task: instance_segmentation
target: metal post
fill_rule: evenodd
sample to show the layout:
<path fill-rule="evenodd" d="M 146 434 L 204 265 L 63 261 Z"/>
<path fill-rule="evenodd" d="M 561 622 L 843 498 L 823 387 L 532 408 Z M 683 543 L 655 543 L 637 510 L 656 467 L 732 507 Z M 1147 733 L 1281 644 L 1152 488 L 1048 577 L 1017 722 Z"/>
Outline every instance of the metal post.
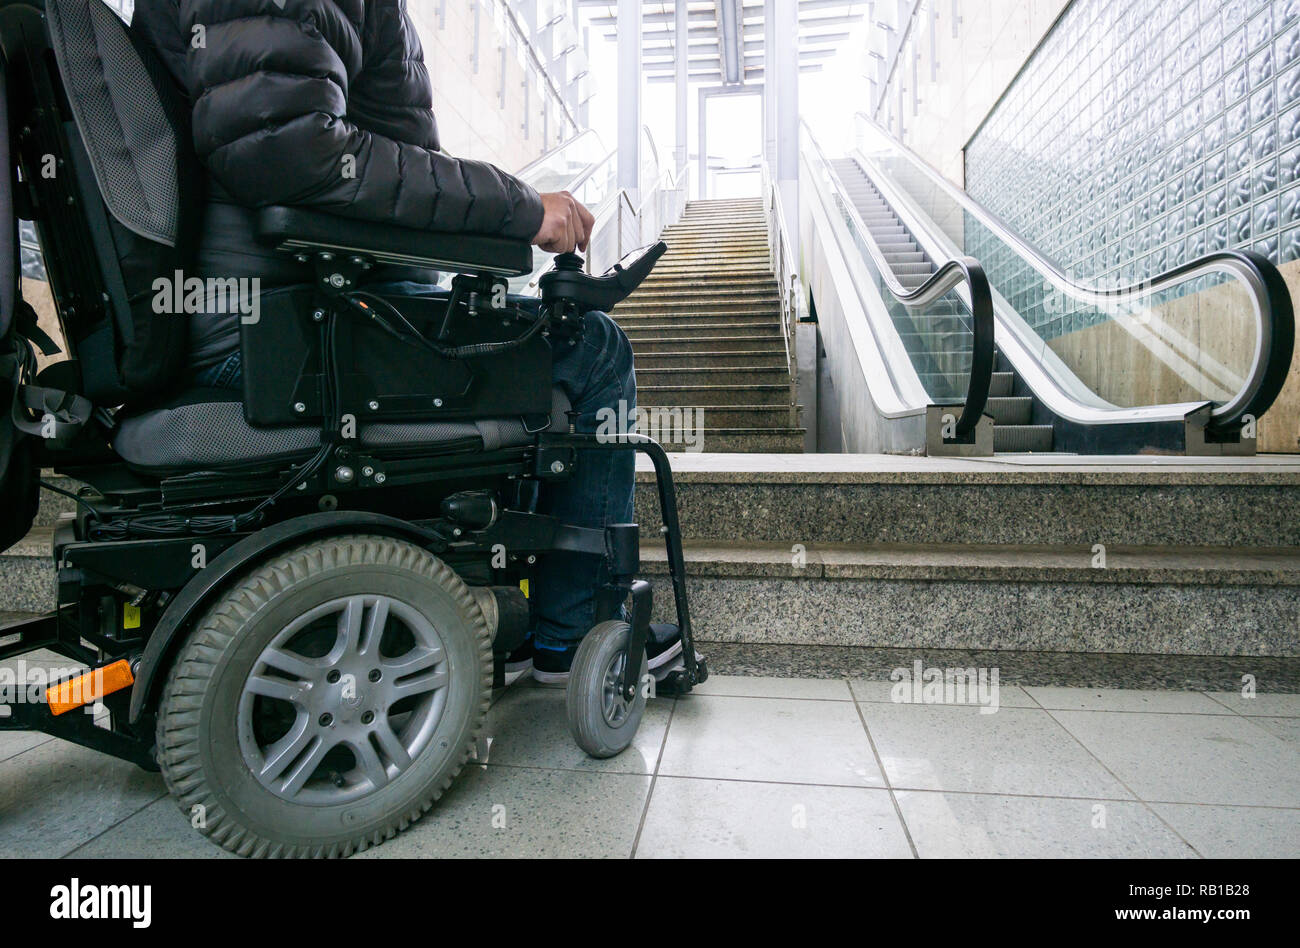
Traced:
<path fill-rule="evenodd" d="M 776 28 L 776 0 L 765 0 L 764 9 L 764 70 L 763 93 L 764 125 L 764 154 L 769 167 L 774 173 L 777 159 L 777 138 L 778 134 L 777 103 Z"/>
<path fill-rule="evenodd" d="M 675 171 L 681 169 L 688 162 L 688 59 L 689 49 L 687 23 L 688 19 L 688 4 L 684 2 L 677 2 L 674 7 L 675 19 L 675 96 L 676 100 L 675 129 L 676 133 L 675 148 Z"/>
<path fill-rule="evenodd" d="M 797 268 L 799 259 L 799 210 L 798 206 L 799 146 L 799 63 L 798 40 L 799 16 L 797 0 L 774 0 L 776 19 L 775 26 L 776 66 L 775 81 L 771 87 L 777 98 L 777 159 L 775 172 L 791 245 L 791 258 Z"/>
<path fill-rule="evenodd" d="M 642 0 L 618 0 L 617 15 L 618 47 L 618 186 L 629 194 L 635 207 L 639 203 L 640 179 L 642 14 Z"/>

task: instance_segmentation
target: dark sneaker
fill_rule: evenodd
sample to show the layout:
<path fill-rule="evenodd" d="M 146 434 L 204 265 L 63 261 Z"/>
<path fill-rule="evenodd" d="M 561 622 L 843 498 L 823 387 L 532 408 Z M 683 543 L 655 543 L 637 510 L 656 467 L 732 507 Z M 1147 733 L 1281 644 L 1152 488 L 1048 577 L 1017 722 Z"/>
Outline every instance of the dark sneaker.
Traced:
<path fill-rule="evenodd" d="M 507 656 L 505 664 L 504 675 L 505 684 L 507 687 L 533 671 L 535 651 L 531 635 L 521 646 Z"/>
<path fill-rule="evenodd" d="M 683 664 L 681 660 L 682 646 L 680 631 L 675 624 L 651 624 L 651 636 L 646 646 L 647 666 L 656 679 L 661 679 L 675 667 L 679 667 Z"/>
<path fill-rule="evenodd" d="M 572 663 L 577 651 L 576 647 L 557 649 L 536 645 L 533 657 L 533 678 L 540 683 L 554 685 L 567 684 Z"/>

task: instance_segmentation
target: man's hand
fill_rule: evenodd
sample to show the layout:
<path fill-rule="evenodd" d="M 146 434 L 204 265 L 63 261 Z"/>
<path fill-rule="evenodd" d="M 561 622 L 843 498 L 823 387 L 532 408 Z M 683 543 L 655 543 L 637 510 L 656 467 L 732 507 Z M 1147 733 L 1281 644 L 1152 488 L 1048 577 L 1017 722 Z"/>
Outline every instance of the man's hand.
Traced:
<path fill-rule="evenodd" d="M 557 254 L 571 252 L 575 250 L 586 251 L 594 224 L 594 216 L 566 191 L 541 194 L 544 212 L 544 217 L 540 230 L 531 242 L 544 251 Z"/>

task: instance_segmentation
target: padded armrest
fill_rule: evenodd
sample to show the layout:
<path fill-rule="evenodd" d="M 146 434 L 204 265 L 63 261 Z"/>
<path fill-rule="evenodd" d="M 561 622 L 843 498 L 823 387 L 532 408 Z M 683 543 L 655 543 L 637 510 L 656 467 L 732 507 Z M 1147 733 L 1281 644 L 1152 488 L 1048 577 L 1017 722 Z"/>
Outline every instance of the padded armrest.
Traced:
<path fill-rule="evenodd" d="M 532 271 L 532 249 L 528 243 L 481 235 L 424 231 L 341 217 L 294 207 L 276 206 L 260 210 L 257 221 L 257 237 L 260 242 L 293 252 L 323 250 L 368 256 L 379 263 L 446 271 L 511 276 L 526 275 Z"/>

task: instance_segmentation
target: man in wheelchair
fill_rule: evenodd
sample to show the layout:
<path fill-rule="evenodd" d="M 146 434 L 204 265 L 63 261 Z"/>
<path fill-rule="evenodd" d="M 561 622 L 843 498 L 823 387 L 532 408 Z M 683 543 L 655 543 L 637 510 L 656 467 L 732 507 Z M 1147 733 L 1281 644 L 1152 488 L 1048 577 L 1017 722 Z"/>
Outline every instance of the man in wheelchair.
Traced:
<path fill-rule="evenodd" d="M 606 311 L 635 289 L 664 250 L 662 243 L 600 277 L 582 272 L 592 216 L 567 194 L 541 195 L 493 166 L 441 154 L 420 46 L 400 0 L 139 0 L 129 29 L 97 0 L 0 0 L 0 158 L 18 171 L 0 190 L 5 239 L 14 241 L 18 217 L 36 225 L 64 342 L 56 345 L 19 293 L 12 246 L 0 255 L 0 395 L 13 401 L 0 428 L 0 490 L 14 513 L 0 522 L 4 546 L 25 534 L 36 514 L 39 470 L 49 466 L 85 484 L 55 530 L 58 609 L 0 629 L 0 660 L 46 647 L 90 669 L 49 689 L 45 705 L 13 704 L 0 729 L 38 729 L 160 770 L 187 818 L 213 841 L 243 855 L 345 855 L 390 838 L 433 805 L 475 748 L 492 691 L 529 667 L 542 682 L 567 684 L 566 710 L 576 741 L 593 756 L 616 755 L 630 744 L 649 696 L 688 691 L 708 675 L 692 644 L 676 503 L 666 454 L 638 434 L 597 439 L 597 413 L 610 409 L 629 419 L 637 397 L 630 345 Z M 632 506 L 635 451 L 654 462 L 677 624 L 653 624 Z M 531 243 L 558 254 L 535 300 L 508 296 L 506 278 L 531 272 Z M 231 307 L 231 286 L 252 284 L 257 306 Z M 184 298 L 186 319 L 158 301 Z M 454 273 L 449 291 L 436 286 L 439 271 Z M 103 706 L 107 728 L 88 711 Z"/>

